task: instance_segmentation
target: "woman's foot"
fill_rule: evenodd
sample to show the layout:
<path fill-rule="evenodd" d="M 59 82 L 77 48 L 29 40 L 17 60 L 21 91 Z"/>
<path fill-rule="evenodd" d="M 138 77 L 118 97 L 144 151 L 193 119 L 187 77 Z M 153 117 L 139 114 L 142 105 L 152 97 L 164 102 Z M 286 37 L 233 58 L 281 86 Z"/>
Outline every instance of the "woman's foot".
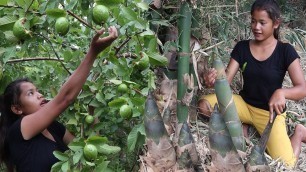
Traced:
<path fill-rule="evenodd" d="M 291 136 L 290 141 L 291 139 L 291 144 L 293 148 L 294 153 L 296 157 L 297 158 L 298 158 L 301 151 L 301 148 L 302 142 L 305 143 L 306 143 L 306 127 L 301 124 L 297 124 L 295 128 L 294 134 Z"/>
<path fill-rule="evenodd" d="M 207 100 L 203 99 L 202 99 L 198 101 L 198 109 L 200 114 L 204 117 L 210 117 L 213 110 L 211 106 Z"/>

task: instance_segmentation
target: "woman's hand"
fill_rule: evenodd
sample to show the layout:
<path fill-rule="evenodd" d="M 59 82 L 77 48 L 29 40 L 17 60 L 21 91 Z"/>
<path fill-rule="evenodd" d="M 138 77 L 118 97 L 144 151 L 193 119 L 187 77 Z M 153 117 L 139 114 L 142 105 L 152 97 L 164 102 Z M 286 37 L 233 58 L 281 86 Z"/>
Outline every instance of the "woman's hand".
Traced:
<path fill-rule="evenodd" d="M 103 28 L 97 32 L 95 36 L 93 38 L 91 42 L 91 43 L 88 54 L 92 53 L 93 55 L 97 55 L 110 45 L 111 45 L 112 42 L 117 39 L 118 35 L 117 30 L 114 26 L 112 26 L 108 28 L 109 35 L 105 37 L 101 38 L 100 37 L 104 32 L 105 29 Z"/>
<path fill-rule="evenodd" d="M 204 83 L 208 88 L 212 88 L 214 86 L 215 80 L 217 76 L 217 72 L 216 69 L 212 68 L 210 68 L 206 73 L 205 72 L 203 77 L 204 79 Z"/>
<path fill-rule="evenodd" d="M 270 99 L 269 104 L 270 118 L 270 122 L 272 122 L 273 118 L 273 111 L 275 111 L 277 115 L 282 114 L 285 109 L 286 105 L 286 101 L 285 96 L 282 90 L 283 89 L 277 89 L 273 94 Z"/>

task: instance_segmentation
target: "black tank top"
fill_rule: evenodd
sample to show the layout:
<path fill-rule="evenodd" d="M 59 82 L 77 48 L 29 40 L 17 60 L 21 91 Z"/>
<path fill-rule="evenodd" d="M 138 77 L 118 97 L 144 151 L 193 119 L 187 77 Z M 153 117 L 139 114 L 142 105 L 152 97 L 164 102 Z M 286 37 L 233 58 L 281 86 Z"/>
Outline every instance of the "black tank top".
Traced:
<path fill-rule="evenodd" d="M 55 142 L 47 138 L 41 133 L 29 140 L 24 140 L 21 132 L 20 125 L 22 119 L 18 119 L 10 128 L 7 136 L 6 143 L 8 144 L 10 161 L 15 165 L 17 172 L 50 172 L 52 165 L 59 161 L 53 154 L 53 151 L 58 150 L 63 152 L 67 149 L 66 145 L 62 142 L 66 130 L 64 126 L 58 122 L 54 122 L 48 127 L 48 131 L 54 136 L 54 135 L 62 141 L 61 143 Z"/>
<path fill-rule="evenodd" d="M 237 43 L 232 52 L 231 57 L 239 63 L 240 68 L 242 72 L 244 83 L 243 88 L 240 92 L 240 94 L 245 101 L 249 104 L 258 108 L 269 110 L 268 102 L 275 90 L 281 88 L 283 83 L 284 77 L 289 66 L 296 58 L 299 58 L 299 56 L 293 47 L 288 43 L 283 43 L 279 41 L 278 42 L 271 56 L 267 59 L 263 61 L 259 61 L 253 57 L 251 53 L 249 44 L 251 40 L 245 40 Z"/>

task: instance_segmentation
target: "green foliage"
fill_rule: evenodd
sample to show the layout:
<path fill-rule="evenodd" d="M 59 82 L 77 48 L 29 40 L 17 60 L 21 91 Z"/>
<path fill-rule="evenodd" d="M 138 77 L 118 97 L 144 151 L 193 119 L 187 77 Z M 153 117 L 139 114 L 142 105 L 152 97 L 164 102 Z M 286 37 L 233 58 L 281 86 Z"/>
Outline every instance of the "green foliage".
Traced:
<path fill-rule="evenodd" d="M 112 46 L 101 53 L 95 63 L 86 83 L 77 99 L 58 119 L 68 127 L 66 128 L 76 135 L 76 139 L 69 145 L 69 150 L 63 153 L 53 152 L 60 161 L 54 165 L 52 171 L 66 171 L 78 169 L 84 171 L 103 171 L 111 169 L 115 171 L 128 171 L 134 167 L 137 161 L 138 153 L 144 142 L 144 133 L 139 127 L 143 123 L 142 116 L 144 109 L 145 98 L 149 89 L 156 88 L 155 81 L 154 67 L 167 65 L 167 60 L 163 55 L 159 54 L 156 33 L 149 28 L 150 22 L 146 17 L 149 7 L 146 3 L 131 0 L 125 1 L 121 0 L 96 1 L 97 4 L 108 6 L 110 15 L 103 27 L 116 26 L 119 32 L 119 37 Z M 1 78 L 0 93 L 2 93 L 5 86 L 14 79 L 22 77 L 28 77 L 34 82 L 47 99 L 52 99 L 69 76 L 73 72 L 84 57 L 92 37 L 100 26 L 93 24 L 92 9 L 95 4 L 94 0 L 64 1 L 56 0 L 52 1 L 32 0 L 8 0 L 0 2 L 0 61 L 3 74 Z M 27 28 L 33 36 L 22 40 L 16 39 L 12 30 L 14 23 L 20 18 L 27 18 Z M 56 20 L 61 17 L 69 18 L 69 32 L 64 37 L 58 34 L 55 26 Z M 137 59 L 133 55 L 141 52 L 146 53 L 150 61 L 150 66 L 141 71 L 135 67 Z M 85 144 L 93 144 L 98 148 L 98 154 L 95 161 L 86 161 L 83 152 Z M 125 104 L 130 105 L 133 116 L 128 118 L 120 117 L 120 107 Z M 98 119 L 97 123 L 92 124 L 86 123 L 85 117 L 89 114 Z M 113 153 L 106 156 L 100 152 L 107 145 L 113 149 Z M 127 92 L 118 92 L 117 87 L 124 82 L 128 87 Z M 93 111 L 89 111 L 90 107 Z M 124 55 L 131 54 L 131 56 Z"/>

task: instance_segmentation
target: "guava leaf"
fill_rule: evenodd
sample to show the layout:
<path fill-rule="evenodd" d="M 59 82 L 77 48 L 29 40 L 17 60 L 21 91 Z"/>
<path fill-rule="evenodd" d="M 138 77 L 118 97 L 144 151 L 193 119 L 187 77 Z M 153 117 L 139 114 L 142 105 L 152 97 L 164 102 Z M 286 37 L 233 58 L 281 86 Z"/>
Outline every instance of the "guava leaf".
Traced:
<path fill-rule="evenodd" d="M 128 149 L 129 151 L 133 151 L 135 148 L 138 142 L 141 142 L 141 135 L 145 136 L 145 129 L 143 124 L 138 124 L 140 125 L 135 126 L 129 134 L 128 136 L 127 143 L 128 141 L 127 145 L 128 143 Z"/>
<path fill-rule="evenodd" d="M 115 99 L 108 103 L 108 106 L 111 107 L 116 107 L 116 108 L 121 106 L 125 104 L 126 104 L 127 100 L 124 98 L 120 97 L 116 99 Z"/>
<path fill-rule="evenodd" d="M 126 80 L 123 81 L 129 84 L 138 85 L 137 83 L 132 81 Z"/>
<path fill-rule="evenodd" d="M 108 80 L 112 83 L 118 85 L 122 83 L 122 81 L 121 80 L 111 79 L 112 80 Z"/>
<path fill-rule="evenodd" d="M 74 141 L 68 144 L 70 145 L 68 145 L 69 149 L 70 149 L 74 151 L 77 151 L 83 149 L 83 148 L 85 145 L 84 141 L 82 140 L 80 141 Z"/>
<path fill-rule="evenodd" d="M 73 164 L 77 164 L 80 160 L 83 154 L 83 151 L 76 151 L 75 153 L 74 151 L 73 158 Z"/>
<path fill-rule="evenodd" d="M 32 17 L 34 18 L 30 20 L 30 25 L 31 27 L 34 26 L 41 24 L 43 24 L 44 21 L 39 17 L 35 16 L 36 17 Z"/>
<path fill-rule="evenodd" d="M 110 161 L 104 161 L 98 165 L 95 169 L 94 171 L 100 171 L 103 172 L 101 171 L 105 172 L 107 169 L 107 167 Z"/>
<path fill-rule="evenodd" d="M 50 171 L 60 171 L 61 167 L 63 163 L 63 162 L 60 161 L 56 163 L 51 167 L 52 170 Z"/>
<path fill-rule="evenodd" d="M 130 98 L 133 104 L 137 106 L 145 105 L 144 104 L 146 99 L 143 97 L 132 97 Z"/>
<path fill-rule="evenodd" d="M 19 7 L 21 7 L 24 11 L 28 10 L 31 5 L 33 0 L 15 0 L 15 1 Z"/>
<path fill-rule="evenodd" d="M 14 43 L 18 42 L 18 39 L 14 36 L 12 31 L 6 31 L 4 32 L 5 36 L 5 37 L 9 42 Z M 1 56 L 1 51 L 0 54 Z"/>
<path fill-rule="evenodd" d="M 55 157 L 61 161 L 67 161 L 69 159 L 68 155 L 65 154 L 59 151 L 54 151 L 53 153 Z"/>
<path fill-rule="evenodd" d="M 151 72 L 148 77 L 148 87 L 143 89 L 142 92 L 145 91 L 143 90 L 149 91 L 145 89 L 147 89 L 151 88 L 156 89 L 155 80 L 156 79 L 154 74 Z M 145 95 L 148 93 L 146 92 L 147 93 L 143 95 Z"/>
<path fill-rule="evenodd" d="M 157 25 L 165 26 L 169 26 L 170 24 L 168 20 L 164 20 L 158 19 L 160 20 L 155 20 L 151 21 L 152 24 Z"/>
<path fill-rule="evenodd" d="M 123 17 L 131 21 L 137 21 L 137 16 L 136 12 L 131 9 L 126 7 L 123 7 L 121 8 L 122 16 Z"/>
<path fill-rule="evenodd" d="M 66 7 L 65 9 L 69 10 L 73 10 L 78 3 L 78 1 L 74 0 L 76 1 L 70 1 L 70 2 Z"/>
<path fill-rule="evenodd" d="M 146 11 L 149 9 L 149 5 L 148 4 L 144 2 L 139 2 L 141 3 L 137 3 L 136 5 L 143 10 Z"/>
<path fill-rule="evenodd" d="M 6 50 L 4 49 L 6 48 L 0 47 L 0 55 L 1 57 L 3 53 L 4 54 Z M 3 59 L 0 60 L 1 62 L 2 60 Z"/>
<path fill-rule="evenodd" d="M 7 5 L 8 0 L 0 0 L 0 5 Z"/>
<path fill-rule="evenodd" d="M 121 148 L 117 146 L 112 146 L 107 144 L 103 144 L 98 147 L 97 148 L 99 153 L 101 153 L 105 155 L 115 154 L 121 151 Z"/>
<path fill-rule="evenodd" d="M 2 55 L 2 60 L 5 64 L 10 58 L 12 58 L 16 56 L 16 47 L 14 46 L 10 46 L 12 47 L 6 47 L 6 52 L 5 52 L 3 57 Z"/>
<path fill-rule="evenodd" d="M 75 118 L 70 118 L 67 123 L 68 126 L 69 124 L 72 125 L 77 125 L 78 122 L 77 121 Z"/>
<path fill-rule="evenodd" d="M 18 6 L 23 7 L 24 7 L 25 3 L 25 1 L 23 0 L 15 0 L 15 2 L 16 2 Z"/>
<path fill-rule="evenodd" d="M 104 94 L 102 92 L 98 92 L 96 95 L 97 102 L 98 100 L 99 102 L 104 103 L 105 101 Z"/>
<path fill-rule="evenodd" d="M 96 136 L 92 136 L 88 138 L 87 141 L 88 144 L 92 144 L 96 146 L 97 147 L 98 147 L 102 144 L 104 144 L 109 141 L 108 140 L 106 137 Z"/>
<path fill-rule="evenodd" d="M 124 2 L 124 0 L 95 0 L 96 3 L 102 5 L 104 5 L 108 7 L 115 6 L 119 5 L 119 4 Z"/>
<path fill-rule="evenodd" d="M 147 49 L 148 51 L 152 52 L 156 52 L 158 50 L 157 45 L 157 38 L 153 35 L 147 35 L 145 36 L 144 37 L 144 45 Z"/>
<path fill-rule="evenodd" d="M 61 170 L 64 171 L 68 171 L 69 169 L 69 165 L 70 167 L 69 162 L 70 161 L 67 161 L 63 163 L 61 167 Z"/>
<path fill-rule="evenodd" d="M 17 21 L 17 18 L 13 16 L 3 16 L 5 17 L 1 17 L 0 20 L 0 26 L 1 26 L 14 23 Z"/>
<path fill-rule="evenodd" d="M 57 18 L 61 17 L 65 17 L 67 15 L 66 11 L 65 11 L 61 9 L 48 9 L 47 8 L 46 13 L 49 17 Z"/>
<path fill-rule="evenodd" d="M 150 64 L 158 66 L 166 66 L 168 63 L 168 59 L 164 56 L 161 55 L 157 53 L 151 52 L 147 52 L 148 55 L 150 60 Z"/>
<path fill-rule="evenodd" d="M 12 30 L 14 24 L 18 19 L 16 17 L 12 16 L 5 16 L 1 18 L 0 19 L 0 30 L 6 31 L 8 30 Z"/>

